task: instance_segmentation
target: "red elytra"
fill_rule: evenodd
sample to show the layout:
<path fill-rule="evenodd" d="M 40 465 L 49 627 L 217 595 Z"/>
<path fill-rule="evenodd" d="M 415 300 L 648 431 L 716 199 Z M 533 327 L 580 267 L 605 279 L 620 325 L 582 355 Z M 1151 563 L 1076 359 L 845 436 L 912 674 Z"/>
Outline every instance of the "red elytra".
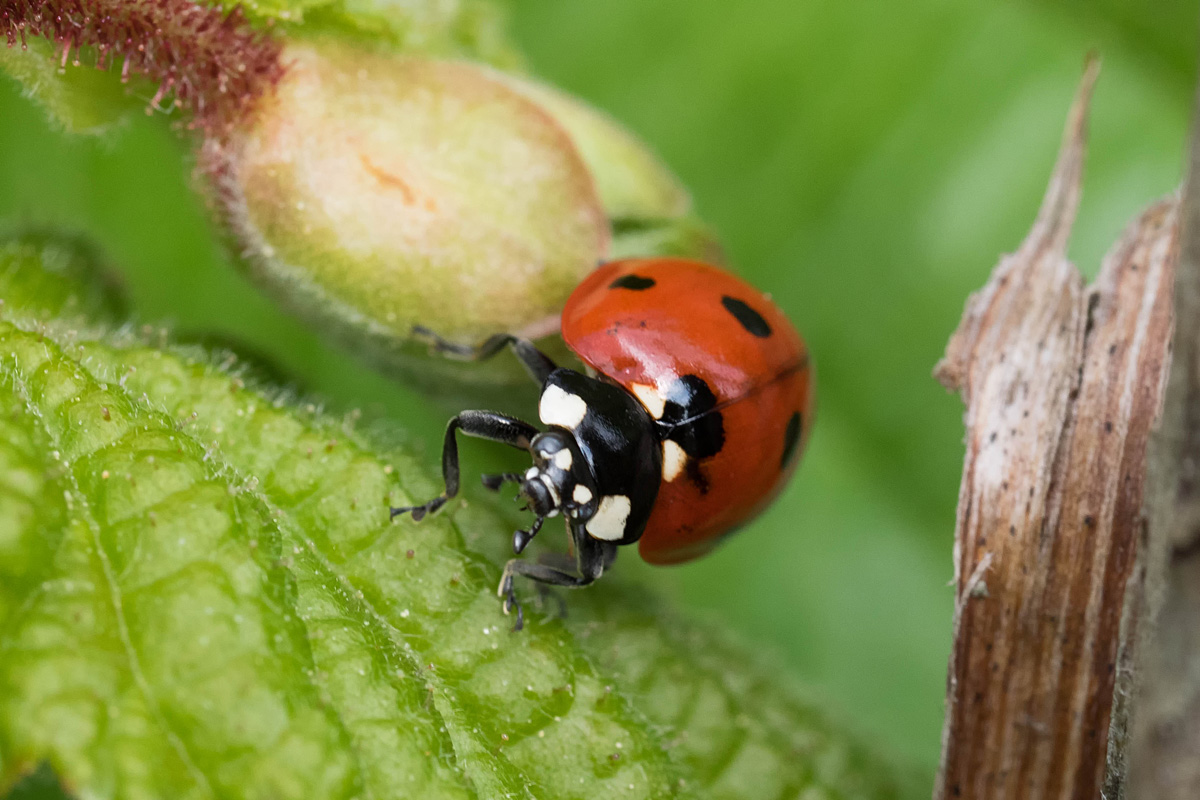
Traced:
<path fill-rule="evenodd" d="M 688 561 L 709 552 L 723 538 L 762 511 L 779 492 L 797 464 L 811 425 L 814 399 L 813 378 L 806 345 L 788 319 L 768 297 L 734 275 L 704 263 L 677 258 L 615 260 L 596 269 L 573 291 L 562 313 L 562 334 L 566 344 L 592 369 L 637 395 L 652 386 L 661 393 L 683 376 L 698 376 L 714 393 L 724 438 L 717 452 L 699 460 L 687 473 L 663 480 L 646 529 L 639 542 L 639 553 L 647 562 L 663 565 Z"/>

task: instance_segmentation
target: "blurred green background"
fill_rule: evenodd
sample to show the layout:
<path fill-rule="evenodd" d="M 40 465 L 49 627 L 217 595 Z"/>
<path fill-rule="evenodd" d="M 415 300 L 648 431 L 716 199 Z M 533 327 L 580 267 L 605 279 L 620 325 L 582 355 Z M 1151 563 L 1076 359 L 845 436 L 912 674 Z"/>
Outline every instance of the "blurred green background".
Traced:
<path fill-rule="evenodd" d="M 1016 247 L 1034 216 L 1086 52 L 1098 49 L 1105 63 L 1095 100 L 1085 199 L 1071 252 L 1086 274 L 1093 275 L 1106 248 L 1139 208 L 1178 185 L 1195 68 L 1196 4 L 1182 0 L 1074 2 L 699 0 L 512 0 L 512 27 L 533 71 L 594 102 L 641 134 L 690 185 L 700 214 L 720 232 L 734 265 L 777 299 L 806 335 L 818 362 L 820 414 L 810 450 L 793 485 L 765 516 L 713 556 L 685 567 L 656 571 L 627 553 L 620 567 L 761 643 L 868 737 L 931 776 L 937 762 L 952 598 L 950 556 L 961 456 L 961 404 L 929 377 L 970 291 L 980 286 L 999 255 Z M 336 408 L 359 407 L 400 422 L 434 465 L 446 411 L 352 364 L 277 310 L 232 270 L 191 187 L 186 147 L 162 120 L 141 116 L 104 140 L 64 139 L 8 80 L 0 80 L 0 220 L 45 223 L 91 234 L 122 269 L 142 319 L 169 321 L 187 333 L 215 332 L 241 339 L 270 354 Z M 465 453 L 476 464 L 491 456 L 474 446 Z"/>

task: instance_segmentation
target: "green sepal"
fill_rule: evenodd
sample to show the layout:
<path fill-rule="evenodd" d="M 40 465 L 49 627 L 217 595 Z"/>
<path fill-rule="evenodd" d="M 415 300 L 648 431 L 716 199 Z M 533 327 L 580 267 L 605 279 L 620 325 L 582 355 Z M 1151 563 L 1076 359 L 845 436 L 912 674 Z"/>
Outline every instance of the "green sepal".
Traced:
<path fill-rule="evenodd" d="M 49 41 L 29 36 L 24 45 L 7 47 L 0 44 L 0 72 L 6 73 L 21 85 L 24 94 L 44 109 L 50 119 L 68 134 L 97 136 L 110 132 L 131 112 L 144 107 L 144 101 L 137 99 L 112 75 L 100 70 L 73 66 L 73 61 L 64 66 Z M 139 89 L 146 89 L 139 80 Z"/>

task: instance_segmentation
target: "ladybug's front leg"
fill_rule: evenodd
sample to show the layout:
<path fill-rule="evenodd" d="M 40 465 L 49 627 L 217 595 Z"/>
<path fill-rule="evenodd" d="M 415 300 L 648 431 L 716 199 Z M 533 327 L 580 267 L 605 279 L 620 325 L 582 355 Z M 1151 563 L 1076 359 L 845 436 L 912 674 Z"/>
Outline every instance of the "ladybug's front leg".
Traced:
<path fill-rule="evenodd" d="M 557 368 L 556 364 L 530 341 L 510 334 L 501 334 L 493 335 L 477 346 L 467 346 L 454 343 L 442 338 L 431 330 L 422 326 L 414 326 L 412 330 L 414 336 L 428 342 L 435 351 L 448 357 L 466 361 L 482 361 L 490 358 L 510 345 L 514 354 L 534 380 L 540 385 L 544 384 L 547 377 Z"/>
<path fill-rule="evenodd" d="M 514 589 L 514 577 L 521 575 L 545 584 L 575 588 L 585 586 L 595 581 L 616 558 L 616 545 L 596 539 L 572 526 L 573 539 L 576 547 L 578 575 L 541 563 L 533 563 L 519 559 L 512 559 L 505 566 L 497 594 L 504 599 L 503 608 L 505 615 L 516 610 L 516 620 L 513 630 L 518 631 L 524 627 L 523 611 Z"/>
<path fill-rule="evenodd" d="M 513 550 L 515 554 L 520 555 L 540 530 L 545 521 L 546 517 L 542 516 L 537 516 L 528 530 L 520 529 L 514 532 L 513 539 Z"/>
<path fill-rule="evenodd" d="M 402 513 L 411 512 L 414 521 L 419 521 L 428 514 L 435 512 L 458 493 L 460 482 L 460 471 L 456 435 L 459 430 L 468 435 L 503 443 L 519 449 L 527 449 L 533 437 L 537 435 L 539 429 L 519 419 L 491 411 L 465 411 L 451 419 L 447 427 L 443 448 L 442 469 L 446 488 L 444 493 L 422 505 L 406 507 L 393 507 L 390 511 L 392 519 Z"/>
<path fill-rule="evenodd" d="M 498 473 L 496 474 L 485 474 L 481 476 L 481 481 L 484 487 L 492 491 L 497 491 L 507 482 L 513 482 L 520 483 L 523 479 L 523 475 L 519 473 Z"/>
<path fill-rule="evenodd" d="M 543 607 L 548 600 L 552 600 L 557 606 L 557 617 L 563 619 L 569 615 L 566 601 L 561 592 L 554 591 L 551 585 L 537 581 L 534 586 L 538 596 L 538 604 L 539 608 Z M 570 555 L 564 553 L 550 552 L 542 552 L 537 554 L 536 560 L 540 564 L 557 568 L 564 571 L 570 571 L 575 565 L 575 559 Z"/>

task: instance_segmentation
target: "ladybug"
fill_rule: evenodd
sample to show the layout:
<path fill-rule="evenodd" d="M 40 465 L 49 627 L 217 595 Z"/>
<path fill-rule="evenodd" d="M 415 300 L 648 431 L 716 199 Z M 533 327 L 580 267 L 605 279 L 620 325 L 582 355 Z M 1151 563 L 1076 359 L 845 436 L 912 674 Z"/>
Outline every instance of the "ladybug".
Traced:
<path fill-rule="evenodd" d="M 780 490 L 797 464 L 812 420 L 813 378 L 806 346 L 794 327 L 766 295 L 729 273 L 705 263 L 677 258 L 622 259 L 599 266 L 573 292 L 562 311 L 562 339 L 587 367 L 587 374 L 557 366 L 529 341 L 508 334 L 493 336 L 474 349 L 439 340 L 430 330 L 415 330 L 446 355 L 482 360 L 509 346 L 541 388 L 538 411 L 544 430 L 520 419 L 489 411 L 465 411 L 452 418 L 446 430 L 442 460 L 445 493 L 419 506 L 390 509 L 392 517 L 408 512 L 416 522 L 440 508 L 459 491 L 457 431 L 529 451 L 534 463 L 526 472 L 483 476 L 484 486 L 494 490 L 511 481 L 536 517 L 528 529 L 514 532 L 513 549 L 519 556 L 549 517 L 564 515 L 576 556 L 573 565 L 511 559 L 506 565 L 498 591 L 505 613 L 516 610 L 516 631 L 524 621 L 513 585 L 516 575 L 557 586 L 578 587 L 593 583 L 614 562 L 619 547 L 637 542 L 641 557 L 654 565 L 676 564 L 701 556 L 761 511 Z"/>

